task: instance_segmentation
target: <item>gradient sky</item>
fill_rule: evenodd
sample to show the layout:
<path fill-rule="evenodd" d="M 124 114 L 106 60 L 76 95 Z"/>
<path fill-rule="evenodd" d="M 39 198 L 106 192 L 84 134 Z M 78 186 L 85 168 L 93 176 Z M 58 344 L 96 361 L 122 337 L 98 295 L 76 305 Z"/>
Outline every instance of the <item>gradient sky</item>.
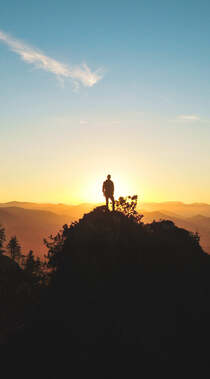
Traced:
<path fill-rule="evenodd" d="M 26 201 L 74 203 L 99 201 L 103 200 L 101 192 L 102 182 L 108 173 L 112 175 L 116 189 L 116 195 L 139 194 L 141 201 L 158 201 L 179 200 L 187 202 L 210 202 L 210 0 L 184 0 L 104 1 L 38 0 L 34 2 L 23 0 L 7 0 L 0 3 L 0 85 L 1 175 L 0 202 L 15 200 Z"/>

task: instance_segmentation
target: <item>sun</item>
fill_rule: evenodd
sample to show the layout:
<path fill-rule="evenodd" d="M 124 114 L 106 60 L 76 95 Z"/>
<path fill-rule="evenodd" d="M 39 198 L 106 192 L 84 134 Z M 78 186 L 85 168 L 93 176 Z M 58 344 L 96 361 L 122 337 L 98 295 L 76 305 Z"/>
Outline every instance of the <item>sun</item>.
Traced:
<path fill-rule="evenodd" d="M 106 180 L 106 174 L 105 176 L 101 176 L 101 178 L 94 178 L 85 189 L 85 191 L 84 195 L 85 201 L 93 203 L 104 203 L 104 197 L 102 191 L 102 189 L 103 181 Z M 111 175 L 111 179 L 114 183 L 114 189 L 115 187 L 114 195 L 115 199 L 117 199 L 121 196 L 125 197 L 123 196 L 133 195 L 137 193 L 134 193 L 133 185 L 122 176 L 117 176 Z"/>

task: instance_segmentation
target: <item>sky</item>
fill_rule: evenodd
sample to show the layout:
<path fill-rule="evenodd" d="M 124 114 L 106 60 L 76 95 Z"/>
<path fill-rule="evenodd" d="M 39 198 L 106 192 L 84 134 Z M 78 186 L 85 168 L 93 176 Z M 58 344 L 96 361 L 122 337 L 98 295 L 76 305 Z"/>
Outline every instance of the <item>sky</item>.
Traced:
<path fill-rule="evenodd" d="M 140 202 L 159 201 L 210 202 L 210 2 L 206 0 L 145 0 L 95 1 L 49 0 L 32 2 L 24 0 L 8 0 L 0 3 L 0 118 L 1 156 L 0 175 L 1 179 L 0 202 L 15 200 L 72 204 L 103 201 L 102 184 L 108 173 L 112 176 L 115 186 L 115 197 L 138 194 Z"/>

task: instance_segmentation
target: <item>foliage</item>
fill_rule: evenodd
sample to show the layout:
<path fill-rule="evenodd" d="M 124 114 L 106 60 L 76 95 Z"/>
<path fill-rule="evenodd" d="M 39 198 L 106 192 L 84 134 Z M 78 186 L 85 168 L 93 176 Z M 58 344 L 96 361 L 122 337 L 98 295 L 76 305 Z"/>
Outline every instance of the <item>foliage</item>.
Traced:
<path fill-rule="evenodd" d="M 0 228 L 0 255 L 4 253 L 4 249 L 3 246 L 6 239 L 5 234 L 5 229 L 1 227 Z"/>
<path fill-rule="evenodd" d="M 36 286 L 45 283 L 46 277 L 47 275 L 45 271 L 45 263 L 41 261 L 39 257 L 35 258 L 32 250 L 30 250 L 28 254 L 25 258 L 23 264 L 24 273 L 25 273 L 32 286 Z"/>
<path fill-rule="evenodd" d="M 66 236 L 68 232 L 68 226 L 66 223 L 63 227 L 63 229 L 54 236 L 50 235 L 48 241 L 45 237 L 44 242 L 45 245 L 48 249 L 48 253 L 45 257 L 46 260 L 47 258 L 47 268 L 53 269 L 52 270 L 56 268 L 56 261 L 59 254 L 62 250 L 64 241 Z M 77 223 L 72 223 L 72 227 L 75 224 Z"/>
<path fill-rule="evenodd" d="M 127 235 L 130 229 L 131 222 L 142 224 L 141 222 L 143 215 L 139 214 L 137 210 L 136 211 L 137 205 L 138 195 L 133 195 L 135 196 L 120 197 L 119 200 L 115 201 L 115 211 L 113 214 L 108 212 L 105 207 L 97 207 L 91 212 L 87 215 L 84 215 L 84 218 L 78 222 L 73 222 L 69 227 L 65 224 L 62 230 L 54 236 L 50 235 L 48 240 L 44 238 L 44 244 L 48 249 L 48 253 L 45 257 L 47 260 L 47 266 L 52 272 L 57 269 L 58 263 L 62 254 L 66 239 L 69 241 L 70 235 L 75 233 L 76 230 L 80 229 L 82 223 L 84 227 L 83 219 L 89 218 L 89 221 L 93 217 L 98 216 L 98 220 L 102 218 L 102 224 L 104 221 L 103 216 L 108 217 L 107 220 L 110 225 L 107 225 L 108 229 L 106 230 L 109 232 L 104 235 L 105 239 L 101 238 L 100 243 L 100 247 L 103 249 L 112 238 L 116 238 L 116 236 L 113 236 L 114 230 L 116 227 L 111 220 L 117 220 L 123 223 L 124 235 L 125 237 Z M 86 236 L 89 240 L 91 233 L 91 222 L 87 228 L 86 234 L 83 235 L 82 240 Z M 100 221 L 97 228 L 100 229 Z M 122 235 L 118 235 L 119 240 Z M 103 233 L 99 231 L 99 234 Z"/>
<path fill-rule="evenodd" d="M 97 207 L 91 212 L 85 215 L 77 222 L 72 223 L 70 226 L 64 225 L 63 229 L 55 237 L 51 236 L 49 241 L 45 240 L 45 243 L 48 248 L 47 263 L 49 269 L 54 272 L 65 266 L 66 271 L 68 266 L 74 267 L 75 264 L 85 264 L 87 270 L 97 270 L 100 272 L 107 265 L 126 263 L 138 264 L 142 262 L 155 263 L 173 263 L 199 257 L 204 253 L 200 247 L 198 234 L 194 234 L 183 229 L 175 226 L 173 222 L 166 220 L 149 224 L 143 224 L 141 220 L 143 216 L 138 214 L 136 210 L 137 202 L 137 196 L 125 198 L 120 198 L 117 204 L 117 208 L 115 212 L 107 212 L 105 207 Z"/>
<path fill-rule="evenodd" d="M 7 243 L 7 247 L 10 257 L 11 255 L 12 260 L 13 260 L 19 263 L 22 256 L 21 251 L 21 247 L 18 241 L 16 236 L 12 236 L 10 240 L 8 244 Z"/>
<path fill-rule="evenodd" d="M 125 215 L 129 217 L 133 217 L 138 223 L 140 223 L 142 218 L 143 218 L 143 215 L 139 214 L 136 209 L 137 207 L 138 196 L 136 195 L 132 196 L 122 197 L 119 197 L 119 199 L 115 201 L 115 208 L 118 212 L 122 212 Z"/>
<path fill-rule="evenodd" d="M 0 228 L 0 290 L 1 313 L 0 316 L 0 343 L 4 334 L 6 335 L 11 329 L 24 322 L 28 319 L 29 315 L 33 313 L 34 309 L 40 301 L 46 287 L 46 280 L 47 276 L 45 270 L 45 266 L 38 256 L 36 259 L 32 251 L 28 254 L 24 256 L 21 251 L 21 247 L 16 236 L 11 237 L 7 245 L 7 250 L 2 248 L 6 239 L 5 233 L 3 228 Z"/>

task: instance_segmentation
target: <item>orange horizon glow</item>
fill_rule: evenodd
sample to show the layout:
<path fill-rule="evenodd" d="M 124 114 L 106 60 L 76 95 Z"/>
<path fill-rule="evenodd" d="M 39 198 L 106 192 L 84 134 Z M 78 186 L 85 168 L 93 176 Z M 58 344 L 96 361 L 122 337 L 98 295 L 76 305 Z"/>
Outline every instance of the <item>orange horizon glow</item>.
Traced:
<path fill-rule="evenodd" d="M 53 190 L 46 186 L 44 192 L 41 185 L 39 190 L 34 191 L 28 188 L 28 191 L 17 188 L 17 190 L 13 189 L 13 193 L 8 191 L 7 195 L 0 193 L 0 202 L 5 203 L 14 201 L 21 202 L 30 202 L 44 204 L 55 204 L 78 205 L 84 203 L 97 204 L 99 205 L 104 203 L 105 201 L 102 191 L 102 186 L 103 182 L 106 178 L 106 175 L 101 175 L 99 179 L 96 177 L 91 177 L 89 181 L 81 180 L 81 185 L 78 185 L 78 180 L 74 187 L 68 184 L 52 191 Z M 136 186 L 134 180 L 126 180 L 125 176 L 121 175 L 115 176 L 114 174 L 111 179 L 114 181 L 115 189 L 114 197 L 117 199 L 121 196 L 138 195 L 138 205 L 145 203 L 182 202 L 187 204 L 196 203 L 210 203 L 210 199 L 206 198 L 202 196 L 189 198 L 189 194 L 187 190 L 181 192 L 183 196 L 180 196 L 180 191 L 177 191 L 177 198 L 174 194 L 167 191 L 167 186 L 161 188 L 162 192 L 159 188 L 155 188 L 154 194 L 151 188 L 146 188 L 146 183 L 136 183 Z"/>
<path fill-rule="evenodd" d="M 170 201 L 180 201 L 186 203 L 195 203 L 199 202 L 206 203 L 210 203 L 210 198 L 207 189 L 201 187 L 196 190 L 189 192 L 188 188 L 193 185 L 193 182 L 189 183 L 183 182 L 183 178 L 165 181 L 164 172 L 159 175 L 156 171 L 153 175 L 147 176 L 146 169 L 142 170 L 142 177 L 136 179 L 134 173 L 119 171 L 115 169 L 106 173 L 101 170 L 89 172 L 83 172 L 73 177 L 68 177 L 61 172 L 56 179 L 42 176 L 42 180 L 38 182 L 37 177 L 33 178 L 33 175 L 15 186 L 10 186 L 9 191 L 0 190 L 0 203 L 14 201 L 59 204 L 76 205 L 84 203 L 101 204 L 105 201 L 102 191 L 102 185 L 108 173 L 110 173 L 115 186 L 115 200 L 121 196 L 138 195 L 138 204 L 149 202 L 160 203 Z"/>

